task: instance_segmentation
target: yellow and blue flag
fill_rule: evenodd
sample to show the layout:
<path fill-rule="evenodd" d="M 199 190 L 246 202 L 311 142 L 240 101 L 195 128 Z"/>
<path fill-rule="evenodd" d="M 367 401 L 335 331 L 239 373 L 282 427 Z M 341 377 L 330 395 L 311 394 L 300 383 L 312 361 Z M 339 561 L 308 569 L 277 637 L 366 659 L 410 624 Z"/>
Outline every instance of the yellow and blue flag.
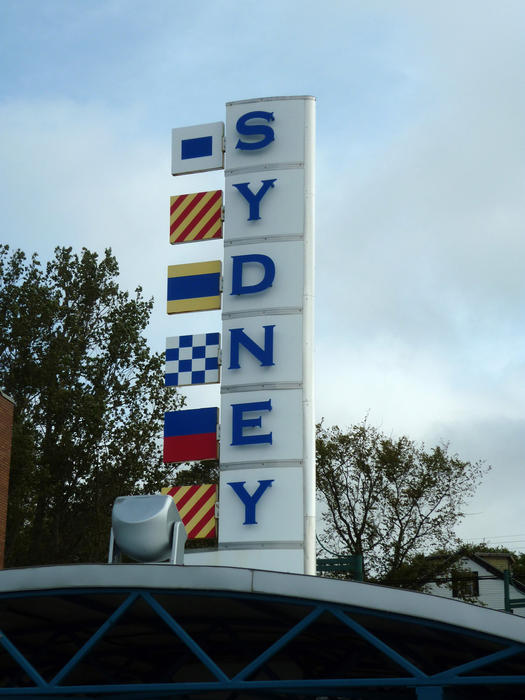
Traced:
<path fill-rule="evenodd" d="M 214 261 L 168 266 L 167 302 L 167 313 L 172 314 L 197 311 L 216 310 L 221 308 L 221 261 Z"/>

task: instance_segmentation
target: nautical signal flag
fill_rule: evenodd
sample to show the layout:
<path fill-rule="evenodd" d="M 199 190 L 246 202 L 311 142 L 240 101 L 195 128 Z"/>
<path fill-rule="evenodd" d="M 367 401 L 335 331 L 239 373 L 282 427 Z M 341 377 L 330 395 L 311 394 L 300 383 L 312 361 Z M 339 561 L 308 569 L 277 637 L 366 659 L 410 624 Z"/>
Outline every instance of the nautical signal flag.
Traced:
<path fill-rule="evenodd" d="M 176 244 L 203 240 L 222 239 L 222 190 L 213 191 L 179 195 L 170 197 L 170 244 Z"/>
<path fill-rule="evenodd" d="M 215 512 L 215 507 L 217 500 L 217 486 L 213 484 L 205 484 L 201 485 L 175 486 L 162 488 L 161 493 L 172 497 L 185 527 L 188 539 L 213 538 L 217 536 Z"/>
<path fill-rule="evenodd" d="M 218 408 L 212 408 L 192 409 L 165 413 L 163 462 L 168 463 L 173 463 L 189 461 L 213 460 L 218 459 L 218 443 L 217 438 Z"/>
<path fill-rule="evenodd" d="M 219 122 L 172 129 L 172 175 L 178 175 L 220 169 L 224 168 L 224 152 L 223 148 L 224 134 L 224 124 Z"/>
<path fill-rule="evenodd" d="M 168 266 L 167 307 L 167 314 L 221 309 L 221 261 L 209 261 L 211 262 L 192 263 Z"/>
<path fill-rule="evenodd" d="M 219 365 L 220 333 L 211 333 L 170 337 L 166 340 L 165 386 L 178 386 L 219 383 Z"/>

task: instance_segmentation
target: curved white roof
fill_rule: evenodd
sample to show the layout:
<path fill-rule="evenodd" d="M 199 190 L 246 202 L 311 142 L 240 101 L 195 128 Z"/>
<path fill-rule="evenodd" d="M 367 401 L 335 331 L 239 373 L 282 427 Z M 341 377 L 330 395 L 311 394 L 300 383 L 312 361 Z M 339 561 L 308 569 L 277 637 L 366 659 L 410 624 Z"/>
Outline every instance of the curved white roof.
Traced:
<path fill-rule="evenodd" d="M 76 589 L 117 588 L 214 591 L 280 596 L 358 607 L 388 613 L 394 613 L 430 621 L 453 625 L 460 628 L 525 643 L 525 618 L 441 597 L 371 584 L 327 579 L 318 577 L 248 569 L 208 566 L 174 566 L 163 564 L 81 564 L 0 570 L 0 594 L 43 591 L 57 589 Z"/>

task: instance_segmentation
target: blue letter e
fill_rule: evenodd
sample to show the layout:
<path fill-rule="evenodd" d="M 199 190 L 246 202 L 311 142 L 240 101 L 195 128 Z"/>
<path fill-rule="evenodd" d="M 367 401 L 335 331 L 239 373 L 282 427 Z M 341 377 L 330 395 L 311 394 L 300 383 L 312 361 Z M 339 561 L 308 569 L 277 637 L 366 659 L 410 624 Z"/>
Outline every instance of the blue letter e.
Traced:
<path fill-rule="evenodd" d="M 244 429 L 247 428 L 261 427 L 262 423 L 262 419 L 260 415 L 255 418 L 246 418 L 242 415 L 246 412 L 267 411 L 272 411 L 271 400 L 237 404 L 232 404 L 232 440 L 231 445 L 242 445 L 268 443 L 272 445 L 272 433 L 244 435 Z"/>

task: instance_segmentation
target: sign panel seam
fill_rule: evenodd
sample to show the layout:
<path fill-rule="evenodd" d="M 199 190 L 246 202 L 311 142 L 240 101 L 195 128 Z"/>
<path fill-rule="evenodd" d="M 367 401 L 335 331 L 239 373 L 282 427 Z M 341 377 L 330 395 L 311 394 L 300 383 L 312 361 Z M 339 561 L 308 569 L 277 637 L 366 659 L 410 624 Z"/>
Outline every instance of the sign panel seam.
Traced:
<path fill-rule="evenodd" d="M 301 315 L 303 310 L 301 307 L 282 307 L 280 308 L 256 309 L 249 309 L 237 312 L 223 312 L 222 317 L 223 320 L 231 320 L 261 316 L 282 315 Z"/>
<path fill-rule="evenodd" d="M 262 540 L 256 541 L 244 542 L 240 541 L 222 542 L 218 548 L 219 550 L 230 549 L 236 549 L 241 550 L 248 549 L 299 549 L 303 547 L 303 540 L 284 541 L 280 542 L 275 540 L 269 541 Z"/>
<path fill-rule="evenodd" d="M 227 241 L 224 241 L 224 247 L 232 246 L 253 244 L 266 243 L 276 243 L 292 241 L 304 241 L 304 234 L 277 234 L 275 235 L 271 235 L 255 236 L 243 238 L 231 238 Z"/>
<path fill-rule="evenodd" d="M 304 383 L 300 382 L 277 382 L 242 384 L 231 384 L 227 386 L 224 385 L 224 378 L 221 387 L 221 394 L 226 394 L 238 392 L 278 390 L 302 389 Z"/>
<path fill-rule="evenodd" d="M 226 471 L 239 470 L 240 468 L 257 469 L 272 469 L 277 467 L 282 468 L 303 468 L 303 460 L 274 460 L 276 461 L 259 462 L 261 461 L 254 462 L 246 461 L 235 463 L 237 462 L 221 462 L 220 467 L 220 471 Z"/>
<path fill-rule="evenodd" d="M 264 172 L 277 170 L 304 169 L 304 161 L 286 162 L 277 162 L 265 164 L 232 168 L 225 170 L 225 177 L 227 177 L 238 174 L 244 174 Z"/>
<path fill-rule="evenodd" d="M 260 98 L 244 99 L 245 100 L 231 101 L 226 103 L 226 106 L 231 106 L 245 104 L 253 104 L 269 102 L 280 101 L 302 101 L 307 100 L 316 101 L 316 97 L 311 95 L 303 95 L 299 96 L 277 96 Z"/>

